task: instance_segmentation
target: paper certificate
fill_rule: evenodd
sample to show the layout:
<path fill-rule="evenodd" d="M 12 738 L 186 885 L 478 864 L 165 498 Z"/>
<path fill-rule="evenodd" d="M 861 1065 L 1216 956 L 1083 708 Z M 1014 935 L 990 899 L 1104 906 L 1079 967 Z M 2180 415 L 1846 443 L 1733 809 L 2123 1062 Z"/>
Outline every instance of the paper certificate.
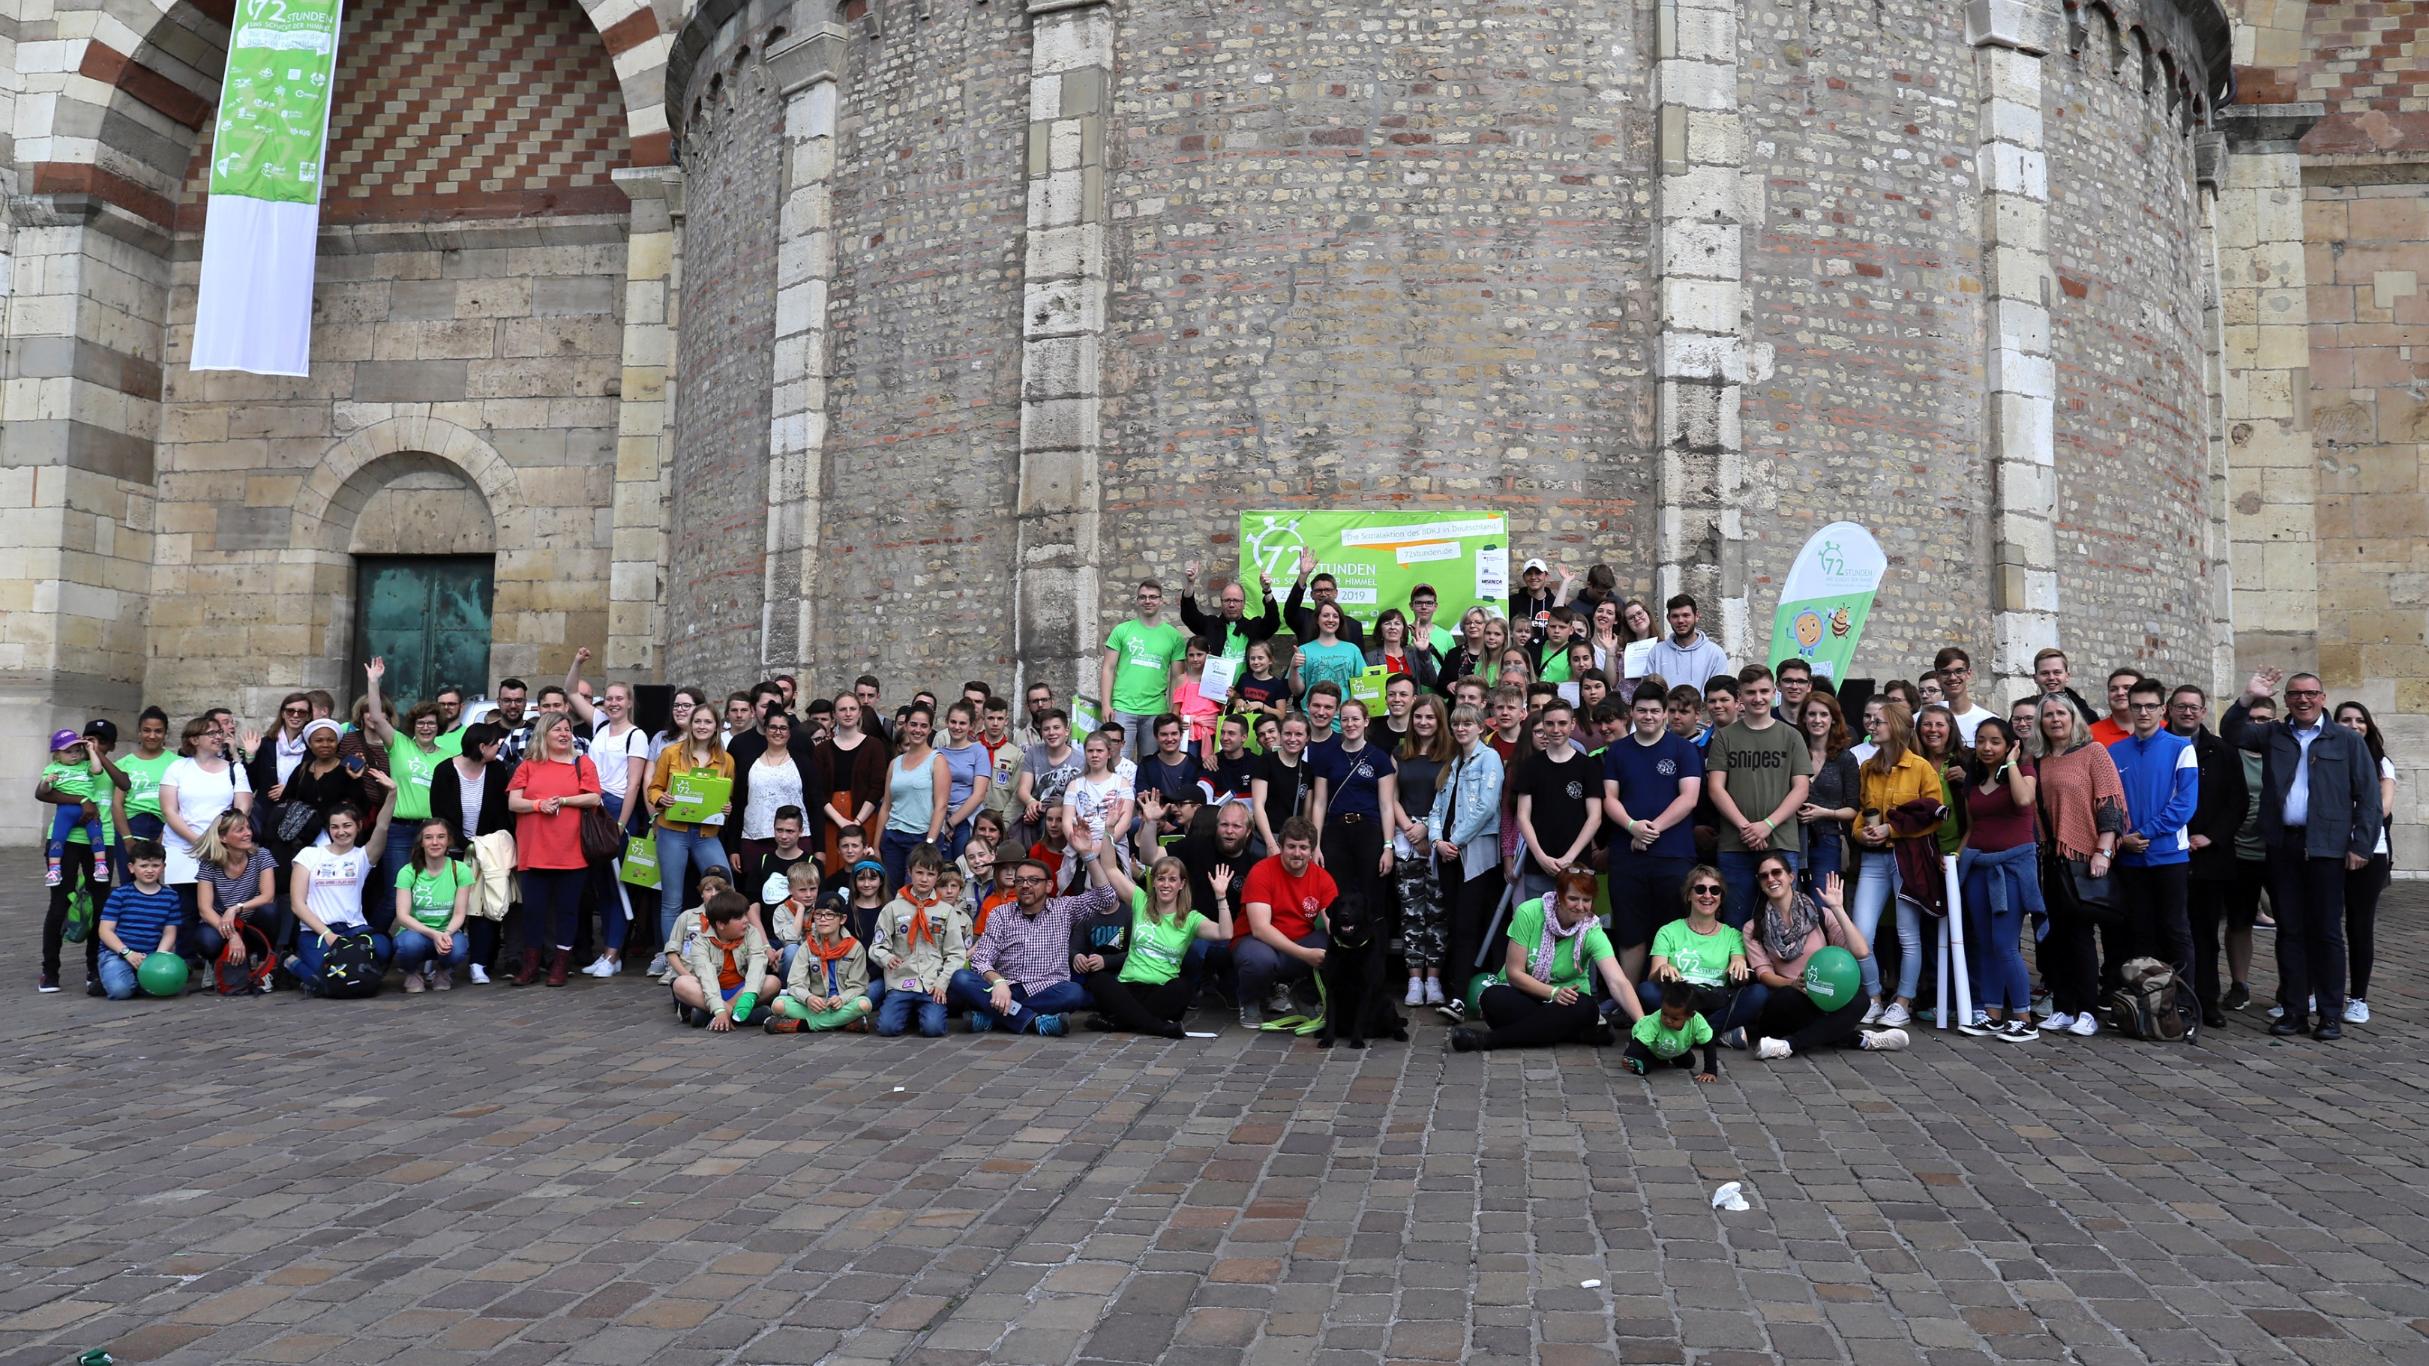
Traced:
<path fill-rule="evenodd" d="M 1204 662 L 1200 682 L 1200 695 L 1206 702 L 1220 705 L 1229 699 L 1235 678 L 1240 668 L 1239 662 L 1228 658 L 1209 658 Z"/>

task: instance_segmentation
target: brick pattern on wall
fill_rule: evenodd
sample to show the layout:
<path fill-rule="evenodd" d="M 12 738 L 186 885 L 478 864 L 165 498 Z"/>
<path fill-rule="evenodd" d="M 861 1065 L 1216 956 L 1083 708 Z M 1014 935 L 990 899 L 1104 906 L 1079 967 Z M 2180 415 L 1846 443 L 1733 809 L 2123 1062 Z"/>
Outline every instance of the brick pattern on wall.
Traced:
<path fill-rule="evenodd" d="M 1805 539 L 1829 521 L 1856 520 L 1873 529 L 1891 564 L 1868 623 L 1859 672 L 1911 674 L 1943 644 L 1964 644 L 1985 673 L 1991 665 L 1991 622 L 1986 596 L 1991 490 L 1982 451 L 1983 359 L 1975 58 L 1959 8 L 1933 0 L 1846 6 L 1774 0 L 1748 4 L 1742 93 L 1753 166 L 1764 184 L 1763 228 L 1747 244 L 1752 337 L 1774 348 L 1774 372 L 1748 387 L 1744 420 L 1749 469 L 1749 568 L 1757 638 L 1766 641 L 1783 574 Z"/>
<path fill-rule="evenodd" d="M 2209 461 L 2200 328 L 2203 314 L 2189 145 L 2159 90 L 2146 95 L 2135 60 L 2113 74 L 2098 34 L 2081 55 L 2055 54 L 2046 65 L 2052 267 L 2058 279 L 2050 317 L 2058 380 L 2055 445 L 2059 493 L 2057 528 L 2064 640 L 2080 677 L 2131 664 L 2170 681 L 2208 679 L 2211 667 L 2209 604 L 2204 576 Z"/>
<path fill-rule="evenodd" d="M 1008 517 L 1018 485 L 1021 281 L 1030 22 L 1019 4 L 931 5 L 922 18 L 890 5 L 882 35 L 852 27 L 831 198 L 835 261 L 830 300 L 831 380 L 822 509 L 822 592 L 830 603 L 813 627 L 821 686 L 846 684 L 861 669 L 880 666 L 888 678 L 1010 680 L 1015 537 Z M 928 610 L 949 596 L 957 611 Z"/>
<path fill-rule="evenodd" d="M 621 211 L 626 206 L 609 173 L 631 160 L 624 105 L 607 49 L 574 0 L 396 0 L 347 8 L 321 215 L 326 223 L 422 221 Z M 199 232 L 205 215 L 213 123 L 206 121 L 187 172 L 175 221 L 179 232 Z"/>
<path fill-rule="evenodd" d="M 2305 17 L 2306 60 L 2300 74 L 2300 99 L 2324 102 L 2327 114 L 2301 143 L 2305 155 L 2429 150 L 2429 5 L 2406 0 L 2315 0 Z"/>
<path fill-rule="evenodd" d="M 1106 358 L 1102 629 L 1125 612 L 1123 585 L 1148 572 L 1173 580 L 1188 557 L 1229 573 L 1239 510 L 1289 501 L 1322 506 L 1507 509 L 1516 546 L 1583 565 L 1607 557 L 1634 591 L 1650 590 L 1655 569 L 1652 387 L 1650 27 L 1630 4 L 1237 3 L 1213 6 L 1160 0 L 1119 5 L 1109 219 L 1113 276 Z"/>
<path fill-rule="evenodd" d="M 776 318 L 777 207 L 781 175 L 781 109 L 778 94 L 752 43 L 738 60 L 702 65 L 696 75 L 685 128 L 686 217 L 683 238 L 682 302 L 671 502 L 666 664 L 669 681 L 738 680 L 754 675 L 760 654 L 765 594 L 767 479 Z"/>

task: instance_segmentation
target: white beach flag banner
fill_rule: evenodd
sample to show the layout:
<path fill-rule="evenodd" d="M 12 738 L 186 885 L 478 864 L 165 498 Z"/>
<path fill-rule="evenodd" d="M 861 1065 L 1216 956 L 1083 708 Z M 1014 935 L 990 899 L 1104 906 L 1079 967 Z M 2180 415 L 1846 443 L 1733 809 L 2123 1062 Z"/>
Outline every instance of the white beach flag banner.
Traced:
<path fill-rule="evenodd" d="M 319 204 L 343 0 L 240 0 L 231 34 L 215 133 L 191 369 L 299 376 L 308 374 Z"/>

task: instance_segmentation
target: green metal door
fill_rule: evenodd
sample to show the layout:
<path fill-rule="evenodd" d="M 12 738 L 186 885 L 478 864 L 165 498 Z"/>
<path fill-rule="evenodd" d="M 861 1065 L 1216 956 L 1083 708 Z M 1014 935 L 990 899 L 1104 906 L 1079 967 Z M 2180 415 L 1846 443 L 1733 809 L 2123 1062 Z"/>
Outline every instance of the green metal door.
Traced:
<path fill-rule="evenodd" d="M 377 655 L 389 665 L 383 687 L 388 696 L 406 705 L 431 698 L 440 687 L 452 684 L 466 688 L 468 697 L 487 694 L 494 562 L 491 556 L 364 557 L 358 557 L 357 614 L 351 687 L 359 691 L 362 664 Z"/>

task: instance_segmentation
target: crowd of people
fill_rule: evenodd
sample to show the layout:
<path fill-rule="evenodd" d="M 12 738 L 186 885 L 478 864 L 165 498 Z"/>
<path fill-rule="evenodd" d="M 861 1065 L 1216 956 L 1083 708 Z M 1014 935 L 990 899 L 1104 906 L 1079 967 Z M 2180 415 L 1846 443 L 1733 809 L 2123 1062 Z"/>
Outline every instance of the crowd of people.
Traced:
<path fill-rule="evenodd" d="M 1335 972 L 1387 952 L 1400 1005 L 1441 1014 L 1459 1051 L 1623 1040 L 1622 1064 L 1718 1074 L 1718 1046 L 1769 1060 L 1841 1047 L 1896 1049 L 1941 1009 L 1963 1033 L 2012 1042 L 2097 1034 L 2117 993 L 2164 969 L 2185 1034 L 2250 1004 L 2255 929 L 2274 929 L 2278 1035 L 2332 1040 L 2364 1021 L 2396 772 L 2367 706 L 2328 700 L 2317 676 L 2261 670 L 2215 721 L 2204 689 L 2113 669 L 2099 708 L 2075 691 L 2066 654 L 2043 649 L 2028 693 L 2002 716 L 1979 701 L 1971 655 L 1950 645 L 1916 678 L 1839 684 L 1801 657 L 1733 666 L 1684 593 L 1652 613 L 1599 564 L 1582 577 L 1530 559 L 1510 600 L 1439 623 L 1431 587 L 1362 621 L 1307 558 L 1283 602 L 1270 582 L 1223 584 L 1208 609 L 1188 565 L 1174 621 L 1163 584 L 1148 580 L 1104 645 L 1090 702 L 1032 681 L 1016 699 L 979 680 L 886 709 L 878 677 L 820 696 L 782 675 L 722 697 L 682 686 L 662 730 L 639 725 L 632 685 L 590 686 L 579 649 L 560 683 L 501 679 L 487 700 L 450 686 L 399 707 L 375 658 L 349 709 L 324 691 L 291 692 L 259 734 L 218 708 L 183 723 L 146 708 L 129 749 L 108 719 L 57 734 L 37 792 L 49 831 L 40 991 L 56 991 L 80 896 L 96 909 L 82 940 L 89 994 L 135 996 L 151 954 L 250 964 L 246 989 L 321 988 L 327 956 L 358 943 L 409 993 L 623 975 L 642 957 L 677 1020 L 718 1032 L 1039 1032 L 1085 1027 L 1174 1037 L 1209 997 L 1249 1028 L 1313 1032 Z M 1974 1009 L 1937 999 L 1940 920 L 1960 913 Z M 1380 944 L 1334 942 L 1342 919 L 1388 927 Z"/>

